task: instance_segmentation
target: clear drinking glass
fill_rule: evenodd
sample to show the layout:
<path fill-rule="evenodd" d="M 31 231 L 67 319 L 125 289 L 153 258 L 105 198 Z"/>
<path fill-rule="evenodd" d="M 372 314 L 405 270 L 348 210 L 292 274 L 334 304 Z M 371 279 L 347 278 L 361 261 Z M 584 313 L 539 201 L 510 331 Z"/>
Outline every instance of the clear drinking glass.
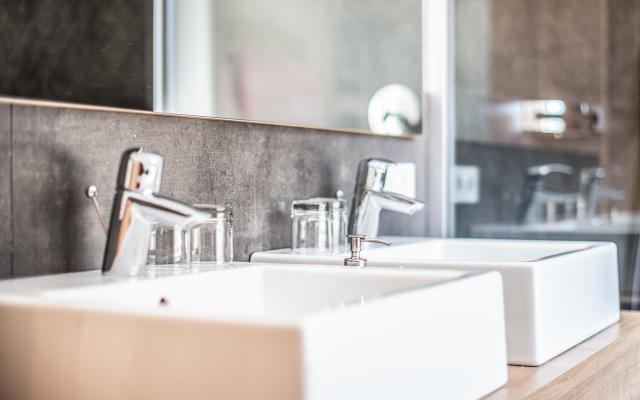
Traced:
<path fill-rule="evenodd" d="M 173 225 L 157 224 L 153 227 L 149 246 L 149 250 L 146 269 L 188 270 L 190 262 L 189 229 L 181 225 Z"/>
<path fill-rule="evenodd" d="M 347 214 L 346 200 L 341 198 L 312 198 L 310 199 L 293 201 L 291 207 L 292 229 L 292 249 L 297 252 L 328 253 L 342 253 L 345 249 L 346 242 Z"/>
<path fill-rule="evenodd" d="M 198 270 L 225 267 L 232 264 L 233 256 L 233 227 L 232 208 L 230 204 L 222 205 L 198 204 L 193 207 L 208 212 L 213 216 L 204 223 L 192 227 L 190 231 L 191 253 L 191 267 Z"/>

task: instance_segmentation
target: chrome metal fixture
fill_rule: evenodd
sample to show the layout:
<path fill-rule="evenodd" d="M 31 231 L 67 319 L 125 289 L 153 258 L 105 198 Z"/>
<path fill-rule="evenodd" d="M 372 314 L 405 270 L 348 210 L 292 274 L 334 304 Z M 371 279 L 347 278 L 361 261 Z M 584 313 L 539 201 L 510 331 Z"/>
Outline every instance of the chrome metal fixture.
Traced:
<path fill-rule="evenodd" d="M 387 246 L 391 246 L 391 242 L 385 240 L 377 239 L 368 239 L 363 235 L 355 235 L 349 234 L 347 236 L 350 247 L 351 256 L 344 259 L 344 266 L 363 267 L 367 266 L 367 260 L 361 256 L 362 244 L 363 242 L 376 243 L 382 244 Z"/>
<path fill-rule="evenodd" d="M 589 220 L 597 216 L 598 204 L 601 200 L 624 200 L 624 192 L 608 185 L 603 181 L 607 176 L 607 171 L 602 167 L 596 167 L 594 168 L 586 168 L 581 171 L 577 207 L 577 219 L 583 221 Z"/>
<path fill-rule="evenodd" d="M 364 235 L 368 237 L 377 237 L 379 224 L 380 212 L 386 210 L 404 213 L 410 215 L 423 208 L 424 203 L 416 199 L 386 190 L 389 168 L 397 164 L 393 161 L 373 158 L 363 160 L 359 163 L 348 227 L 348 234 L 357 235 Z"/>
<path fill-rule="evenodd" d="M 566 193 L 555 191 L 545 189 L 545 179 L 548 175 L 557 173 L 567 175 L 572 175 L 574 170 L 571 166 L 560 164 L 545 164 L 531 167 L 527 169 L 520 209 L 518 215 L 518 222 L 525 223 L 542 222 L 543 218 L 542 211 L 542 205 L 547 205 L 547 220 L 552 220 L 556 203 L 576 203 L 576 193 Z"/>
<path fill-rule="evenodd" d="M 518 111 L 517 116 L 521 130 L 525 132 L 550 134 L 557 139 L 568 138 L 585 138 L 602 134 L 601 106 L 596 105 L 585 102 L 570 106 L 561 99 L 547 99 L 545 100 L 522 100 L 518 102 Z"/>
<path fill-rule="evenodd" d="M 593 135 L 598 133 L 598 127 L 600 120 L 599 114 L 595 106 L 587 102 L 581 102 L 578 107 L 579 109 L 579 128 Z"/>
<path fill-rule="evenodd" d="M 108 233 L 106 246 L 102 268 L 103 274 L 122 276 L 136 276 L 142 272 L 146 263 L 152 229 L 155 224 L 166 224 L 190 226 L 202 222 L 211 217 L 209 213 L 200 211 L 184 203 L 157 195 L 160 187 L 163 165 L 163 156 L 143 149 L 130 149 L 123 154 L 119 168 L 116 191 Z"/>

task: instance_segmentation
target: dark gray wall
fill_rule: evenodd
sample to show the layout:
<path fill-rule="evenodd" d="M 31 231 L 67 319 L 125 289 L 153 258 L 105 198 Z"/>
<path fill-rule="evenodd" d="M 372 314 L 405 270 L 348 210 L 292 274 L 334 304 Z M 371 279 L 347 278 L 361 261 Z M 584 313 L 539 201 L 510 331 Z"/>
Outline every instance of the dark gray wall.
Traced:
<path fill-rule="evenodd" d="M 152 106 L 152 27 L 153 0 L 69 0 L 62 2 L 54 0 L 0 0 L 0 90 L 2 95 L 151 110 Z"/>
<path fill-rule="evenodd" d="M 0 104 L 0 277 L 11 277 L 86 270 L 100 268 L 105 239 L 93 210 L 83 191 L 88 184 L 96 184 L 99 189 L 99 202 L 104 212 L 109 214 L 116 177 L 116 170 L 122 150 L 140 145 L 151 148 L 166 156 L 162 193 L 189 202 L 232 202 L 235 213 L 235 259 L 244 261 L 255 251 L 290 246 L 290 200 L 314 196 L 331 196 L 338 188 L 351 195 L 357 161 L 367 157 L 383 157 L 399 161 L 417 162 L 418 171 L 423 171 L 426 150 L 425 137 L 412 140 L 374 137 L 318 130 L 239 122 L 161 115 L 95 111 Z M 426 233 L 426 212 L 412 217 L 389 214 L 383 215 L 383 234 L 420 234 Z M 418 195 L 424 197 L 424 173 L 418 172 Z"/>

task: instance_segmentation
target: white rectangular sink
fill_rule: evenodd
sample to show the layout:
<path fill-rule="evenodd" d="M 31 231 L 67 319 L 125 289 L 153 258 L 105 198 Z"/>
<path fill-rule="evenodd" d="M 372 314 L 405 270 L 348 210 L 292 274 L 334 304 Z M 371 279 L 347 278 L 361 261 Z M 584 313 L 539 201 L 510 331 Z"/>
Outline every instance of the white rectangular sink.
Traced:
<path fill-rule="evenodd" d="M 507 356 L 510 364 L 538 366 L 619 320 L 619 301 L 617 255 L 615 245 L 611 243 L 593 242 L 570 242 L 463 239 L 388 238 L 395 244 L 388 248 L 372 246 L 362 252 L 371 266 L 416 268 L 451 268 L 474 271 L 499 271 L 503 278 L 507 332 Z M 289 248 L 252 254 L 251 261 L 259 262 L 295 263 L 341 265 L 346 255 L 326 255 L 293 253 Z"/>
<path fill-rule="evenodd" d="M 5 281 L 0 284 L 0 398 L 116 399 L 120 398 L 153 399 L 303 399 L 373 399 L 478 398 L 503 385 L 507 380 L 502 285 L 499 273 L 474 273 L 445 270 L 347 269 L 340 267 L 242 264 L 232 269 L 154 279 L 125 280 L 100 276 L 99 271 Z"/>

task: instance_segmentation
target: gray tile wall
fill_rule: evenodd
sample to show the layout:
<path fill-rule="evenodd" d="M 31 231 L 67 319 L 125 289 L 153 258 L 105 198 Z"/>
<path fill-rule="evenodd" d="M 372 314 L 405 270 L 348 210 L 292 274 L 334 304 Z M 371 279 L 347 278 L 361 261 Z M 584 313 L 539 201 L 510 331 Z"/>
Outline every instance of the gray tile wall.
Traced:
<path fill-rule="evenodd" d="M 234 241 L 236 260 L 245 261 L 255 251 L 290 246 L 289 204 L 292 199 L 314 196 L 330 196 L 339 188 L 351 195 L 357 161 L 367 157 L 381 157 L 418 164 L 418 171 L 424 171 L 426 147 L 424 137 L 413 140 L 382 138 L 309 129 L 185 117 L 7 105 L 0 107 L 0 218 L 4 222 L 0 228 L 0 276 L 23 276 L 95 269 L 100 267 L 105 238 L 84 191 L 86 185 L 95 184 L 99 189 L 99 202 L 104 212 L 109 215 L 120 154 L 128 147 L 146 146 L 165 155 L 165 172 L 161 193 L 189 202 L 232 202 L 235 213 L 235 232 Z M 423 235 L 426 230 L 426 213 L 412 217 L 390 214 L 383 215 L 383 233 Z M 424 197 L 424 173 L 418 172 L 418 195 Z M 13 260 L 10 254 L 13 237 Z M 11 184 L 14 200 L 11 204 Z"/>

